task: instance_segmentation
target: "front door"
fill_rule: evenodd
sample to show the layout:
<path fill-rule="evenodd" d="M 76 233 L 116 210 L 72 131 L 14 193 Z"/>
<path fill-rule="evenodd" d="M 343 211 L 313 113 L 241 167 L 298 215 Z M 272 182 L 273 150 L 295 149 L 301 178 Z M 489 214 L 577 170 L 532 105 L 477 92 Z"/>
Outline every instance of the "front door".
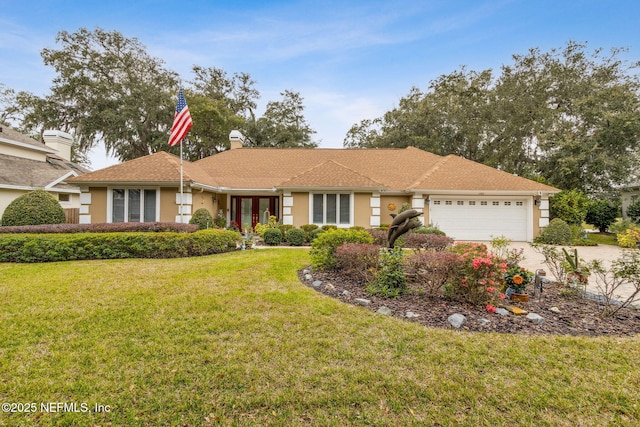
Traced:
<path fill-rule="evenodd" d="M 278 219 L 278 196 L 232 196 L 231 204 L 232 208 L 231 218 L 243 229 L 249 226 L 253 228 L 257 223 L 267 224 L 270 216 L 274 215 Z"/>

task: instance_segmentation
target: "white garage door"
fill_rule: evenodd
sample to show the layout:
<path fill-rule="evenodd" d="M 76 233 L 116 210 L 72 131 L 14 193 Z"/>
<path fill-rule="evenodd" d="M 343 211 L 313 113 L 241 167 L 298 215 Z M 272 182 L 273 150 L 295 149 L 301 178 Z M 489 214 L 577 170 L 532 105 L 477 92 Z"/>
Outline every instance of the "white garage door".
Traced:
<path fill-rule="evenodd" d="M 504 236 L 514 241 L 528 241 L 528 219 L 529 203 L 527 199 L 511 199 L 489 198 L 468 199 L 456 198 L 432 198 L 429 209 L 429 219 L 432 224 L 436 225 L 449 236 L 456 240 L 479 241 L 488 241 L 495 237 Z"/>

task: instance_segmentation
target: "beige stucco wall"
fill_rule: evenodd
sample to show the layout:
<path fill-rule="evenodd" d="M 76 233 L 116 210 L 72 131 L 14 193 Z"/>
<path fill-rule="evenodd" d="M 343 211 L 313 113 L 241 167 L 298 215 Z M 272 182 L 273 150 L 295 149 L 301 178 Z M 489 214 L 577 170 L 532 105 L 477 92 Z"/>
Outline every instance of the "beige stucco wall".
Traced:
<path fill-rule="evenodd" d="M 389 225 L 394 220 L 391 216 L 392 213 L 397 215 L 398 214 L 403 203 L 411 203 L 411 196 L 382 196 L 381 199 L 381 217 L 380 215 L 381 226 Z M 393 210 L 389 208 L 390 203 L 394 205 L 394 209 Z"/>
<path fill-rule="evenodd" d="M 179 188 L 175 187 L 161 187 L 160 190 L 160 213 L 159 222 L 176 222 L 176 216 L 179 215 L 179 204 L 176 204 L 176 194 L 179 193 Z"/>
<path fill-rule="evenodd" d="M 89 191 L 91 194 L 91 203 L 89 206 L 89 213 L 91 216 L 91 223 L 105 223 L 107 220 L 107 189 L 102 187 L 90 187 Z"/>
<path fill-rule="evenodd" d="M 293 198 L 293 206 L 291 210 L 293 217 L 294 222 L 294 226 L 299 228 L 303 225 L 310 223 L 309 218 L 309 193 L 290 193 Z"/>
<path fill-rule="evenodd" d="M 361 226 L 367 228 L 371 228 L 370 223 L 372 210 L 370 204 L 371 206 L 371 201 L 372 193 L 354 193 L 354 215 L 353 224 L 356 226 Z"/>

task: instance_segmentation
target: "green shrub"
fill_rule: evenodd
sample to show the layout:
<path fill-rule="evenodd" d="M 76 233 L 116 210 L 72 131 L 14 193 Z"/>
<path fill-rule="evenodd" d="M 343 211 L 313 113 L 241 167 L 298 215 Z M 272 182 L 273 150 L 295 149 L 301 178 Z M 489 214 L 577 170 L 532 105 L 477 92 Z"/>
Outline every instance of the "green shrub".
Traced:
<path fill-rule="evenodd" d="M 536 243 L 540 243 L 554 245 L 570 245 L 573 239 L 571 227 L 563 220 L 559 218 L 554 218 L 549 224 L 548 226 L 544 227 L 540 235 L 535 240 Z"/>
<path fill-rule="evenodd" d="M 305 224 L 300 227 L 307 234 L 314 230 L 318 229 L 320 227 L 316 224 Z"/>
<path fill-rule="evenodd" d="M 625 231 L 635 223 L 629 219 L 618 219 L 618 220 L 609 226 L 609 231 L 614 234 L 619 234 Z"/>
<path fill-rule="evenodd" d="M 614 223 L 619 213 L 618 207 L 611 202 L 606 200 L 594 200 L 589 202 L 585 222 L 594 226 L 602 233 L 606 232 L 609 226 Z"/>
<path fill-rule="evenodd" d="M 294 228 L 289 230 L 286 234 L 285 239 L 287 243 L 293 246 L 300 246 L 304 244 L 306 240 L 306 234 L 303 229 Z"/>
<path fill-rule="evenodd" d="M 338 227 L 335 225 L 329 224 L 325 224 L 327 225 L 322 225 L 320 228 L 325 231 L 336 230 Z"/>
<path fill-rule="evenodd" d="M 363 231 L 339 229 L 326 231 L 316 237 L 312 242 L 312 247 L 310 254 L 313 266 L 319 269 L 332 269 L 336 267 L 337 263 L 335 252 L 338 247 L 345 243 L 372 243 L 374 238 L 368 233 Z"/>
<path fill-rule="evenodd" d="M 189 224 L 193 224 L 198 225 L 200 230 L 206 229 L 213 228 L 214 222 L 213 216 L 208 210 L 204 208 L 200 208 L 195 211 L 192 217 L 189 222 Z"/>
<path fill-rule="evenodd" d="M 550 198 L 550 214 L 552 218 L 559 218 L 568 224 L 581 225 L 586 217 L 589 203 L 589 199 L 581 192 L 576 190 L 564 190 Z"/>
<path fill-rule="evenodd" d="M 146 258 L 170 258 L 205 255 L 226 252 L 236 249 L 236 245 L 241 237 L 238 232 L 215 229 L 210 229 L 188 233 L 166 232 L 151 233 L 137 232 L 107 233 L 42 234 L 35 235 L 25 234 L 8 234 L 0 235 L 0 262 L 44 262 L 91 259 Z"/>
<path fill-rule="evenodd" d="M 312 243 L 318 236 L 326 232 L 323 230 L 319 228 L 316 229 L 312 230 L 309 233 L 308 237 L 308 241 Z"/>
<path fill-rule="evenodd" d="M 428 226 L 422 226 L 411 230 L 410 233 L 423 234 L 434 234 L 439 235 L 446 236 L 446 233 L 440 230 L 437 226 L 430 225 Z"/>
<path fill-rule="evenodd" d="M 626 213 L 629 218 L 634 222 L 636 223 L 640 223 L 640 198 L 636 200 L 627 207 Z"/>
<path fill-rule="evenodd" d="M 282 232 L 277 228 L 267 228 L 264 232 L 262 236 L 265 244 L 272 246 L 276 246 L 282 243 L 283 239 Z"/>
<path fill-rule="evenodd" d="M 395 298 L 407 291 L 407 280 L 403 268 L 403 252 L 401 248 L 385 249 L 380 258 L 380 267 L 375 276 L 374 281 L 367 286 L 367 290 L 370 294 L 390 298 Z"/>
<path fill-rule="evenodd" d="M 617 238 L 618 245 L 624 248 L 636 248 L 638 243 L 640 242 L 640 229 L 633 225 L 632 225 L 624 231 L 616 235 L 616 240 Z"/>
<path fill-rule="evenodd" d="M 18 226 L 48 224 L 61 224 L 66 222 L 65 214 L 63 209 L 55 198 L 51 194 L 44 190 L 36 190 L 25 194 L 12 201 L 5 210 L 2 217 L 2 226 Z"/>
<path fill-rule="evenodd" d="M 282 233 L 283 239 L 286 240 L 287 234 L 289 231 L 295 228 L 293 225 L 289 224 L 281 224 L 277 227 Z"/>

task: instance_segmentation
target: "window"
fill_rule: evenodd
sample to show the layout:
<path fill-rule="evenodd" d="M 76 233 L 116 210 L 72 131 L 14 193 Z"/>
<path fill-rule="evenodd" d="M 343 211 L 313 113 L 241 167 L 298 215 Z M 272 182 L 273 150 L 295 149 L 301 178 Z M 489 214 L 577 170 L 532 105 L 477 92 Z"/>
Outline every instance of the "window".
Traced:
<path fill-rule="evenodd" d="M 433 202 L 435 206 L 436 205 L 440 205 L 441 203 L 441 201 L 437 200 Z"/>
<path fill-rule="evenodd" d="M 445 201 L 445 205 L 452 205 L 452 201 Z"/>
<path fill-rule="evenodd" d="M 505 201 L 504 204 L 506 206 L 511 206 L 511 202 L 509 201 Z"/>
<path fill-rule="evenodd" d="M 516 204 L 516 206 L 523 206 L 523 202 L 521 201 L 517 201 Z"/>
<path fill-rule="evenodd" d="M 312 208 L 311 207 L 312 216 L 312 220 L 314 224 L 320 224 L 351 225 L 351 194 L 338 194 L 334 193 L 320 194 L 316 193 L 311 196 Z"/>
<path fill-rule="evenodd" d="M 157 208 L 156 204 L 157 198 L 157 190 L 153 189 L 111 189 L 111 222 L 115 223 L 120 222 L 153 222 L 157 221 Z"/>
<path fill-rule="evenodd" d="M 500 202 L 499 204 L 499 201 L 493 201 L 492 204 L 494 206 L 499 206 Z"/>
<path fill-rule="evenodd" d="M 460 205 L 464 205 L 464 201 L 457 201 L 457 205 L 462 206 Z"/>
<path fill-rule="evenodd" d="M 70 198 L 70 194 L 60 193 L 58 193 L 58 198 L 59 202 L 68 203 L 71 201 Z"/>
<path fill-rule="evenodd" d="M 481 201 L 481 206 L 487 206 L 487 201 Z"/>
<path fill-rule="evenodd" d="M 469 205 L 474 206 L 476 205 L 476 202 L 474 201 L 469 201 L 469 203 L 468 201 Z"/>

